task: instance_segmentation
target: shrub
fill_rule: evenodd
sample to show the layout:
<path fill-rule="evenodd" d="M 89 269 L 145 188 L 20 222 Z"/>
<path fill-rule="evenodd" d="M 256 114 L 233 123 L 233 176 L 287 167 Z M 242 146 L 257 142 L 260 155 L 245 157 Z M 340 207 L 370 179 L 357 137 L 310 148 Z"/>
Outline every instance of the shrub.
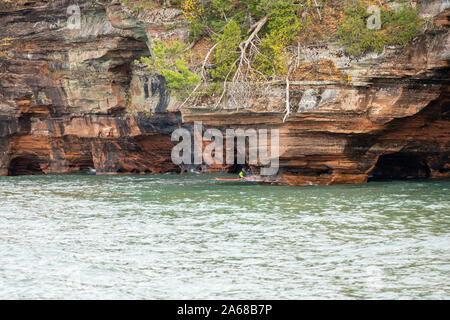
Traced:
<path fill-rule="evenodd" d="M 366 20 L 370 15 L 366 13 L 366 8 L 360 5 L 355 7 L 346 9 L 344 19 L 338 30 L 338 37 L 341 44 L 345 47 L 347 54 L 354 56 L 358 56 L 373 51 L 378 52 L 382 51 L 387 41 L 387 37 L 385 33 L 383 33 L 378 30 L 371 30 L 366 27 Z"/>
<path fill-rule="evenodd" d="M 370 15 L 365 8 L 360 2 L 358 5 L 345 9 L 344 18 L 337 32 L 339 41 L 346 49 L 347 54 L 354 56 L 360 56 L 369 52 L 382 52 L 385 45 L 404 45 L 418 34 L 421 27 L 421 23 L 416 10 L 405 5 L 399 10 L 395 12 L 383 7 L 381 13 L 382 26 L 380 30 L 371 30 L 366 27 L 366 22 Z"/>
<path fill-rule="evenodd" d="M 254 69 L 267 76 L 271 76 L 275 73 L 283 73 L 286 68 L 285 54 L 286 48 L 297 35 L 300 30 L 301 25 L 297 15 L 298 1 L 288 0 L 184 0 L 184 16 L 189 21 L 191 41 L 205 35 L 221 43 L 216 48 L 214 61 L 217 69 L 209 74 L 215 79 L 224 79 L 230 70 L 233 63 L 237 58 L 237 47 L 242 38 L 244 32 L 252 25 L 267 15 L 271 15 L 268 22 L 258 35 L 261 39 L 259 52 L 254 59 Z"/>
<path fill-rule="evenodd" d="M 402 9 L 396 12 L 392 11 L 382 11 L 382 17 L 383 25 L 387 33 L 388 37 L 388 45 L 403 45 L 412 39 L 419 33 L 423 23 L 418 16 L 417 9 L 409 7 L 405 5 Z"/>
<path fill-rule="evenodd" d="M 214 79 L 219 80 L 224 80 L 228 74 L 233 75 L 236 69 L 235 65 L 232 70 L 233 64 L 239 56 L 239 54 L 237 50 L 238 46 L 241 41 L 241 30 L 239 26 L 235 20 L 231 20 L 226 27 L 222 35 L 220 35 L 217 39 L 218 44 L 215 50 L 214 61 L 216 68 L 209 73 Z"/>
<path fill-rule="evenodd" d="M 193 86 L 199 83 L 201 77 L 190 71 L 187 65 L 185 51 L 186 47 L 183 43 L 176 41 L 166 43 L 160 40 L 154 40 L 152 46 L 152 57 L 142 57 L 141 62 L 145 64 L 151 71 L 166 78 L 169 90 L 177 95 L 177 98 L 183 100 L 191 90 Z"/>
<path fill-rule="evenodd" d="M 287 67 L 286 48 L 294 39 L 298 34 L 301 29 L 301 24 L 298 18 L 293 4 L 290 2 L 280 2 L 276 3 L 270 7 L 269 12 L 271 16 L 264 31 L 265 31 L 266 35 L 261 41 L 259 51 L 255 58 L 254 68 L 266 76 L 271 76 L 275 73 L 280 75 L 286 72 Z"/>

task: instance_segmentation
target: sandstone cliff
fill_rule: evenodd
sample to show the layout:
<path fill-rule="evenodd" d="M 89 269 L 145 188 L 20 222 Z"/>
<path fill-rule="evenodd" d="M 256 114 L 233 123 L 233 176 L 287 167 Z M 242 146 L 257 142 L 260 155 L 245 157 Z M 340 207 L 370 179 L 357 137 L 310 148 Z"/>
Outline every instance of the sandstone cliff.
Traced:
<path fill-rule="evenodd" d="M 442 8 L 441 1 L 419 1 L 422 16 L 434 22 L 431 27 L 402 48 L 389 47 L 381 54 L 372 54 L 360 59 L 348 59 L 334 42 L 302 47 L 303 63 L 313 65 L 315 78 L 292 75 L 289 92 L 293 109 L 288 118 L 284 119 L 285 83 L 274 84 L 264 90 L 264 94 L 247 96 L 240 107 L 224 100 L 221 111 L 214 110 L 207 102 L 199 103 L 196 109 L 180 107 L 180 103 L 169 96 L 162 78 L 149 73 L 134 62 L 140 57 L 149 55 L 148 44 L 154 38 L 187 40 L 187 29 L 179 9 L 162 7 L 136 12 L 130 11 L 118 1 L 79 1 L 81 30 L 68 29 L 68 8 L 72 1 L 2 1 L 0 7 L 0 175 L 79 172 L 95 168 L 98 173 L 157 173 L 182 171 L 169 159 L 173 145 L 169 136 L 175 128 L 201 120 L 206 127 L 276 128 L 280 129 L 280 172 L 266 182 L 298 185 L 352 183 L 364 183 L 370 178 L 405 178 L 409 177 L 450 178 L 449 66 L 450 56 L 449 9 Z M 202 56 L 200 44 L 191 49 Z M 233 170 L 227 167 L 206 170 Z"/>

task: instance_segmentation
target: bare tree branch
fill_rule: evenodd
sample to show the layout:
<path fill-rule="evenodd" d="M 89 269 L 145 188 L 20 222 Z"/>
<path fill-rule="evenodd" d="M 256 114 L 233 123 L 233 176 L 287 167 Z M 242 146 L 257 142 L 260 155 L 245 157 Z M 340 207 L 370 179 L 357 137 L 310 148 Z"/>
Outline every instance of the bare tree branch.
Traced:
<path fill-rule="evenodd" d="M 286 85 L 286 101 L 285 105 L 286 111 L 285 115 L 283 119 L 283 123 L 285 122 L 290 115 L 291 111 L 290 104 L 290 83 L 289 79 L 292 69 L 294 69 L 296 67 L 292 68 L 292 59 L 289 64 L 288 71 L 285 79 Z"/>
<path fill-rule="evenodd" d="M 256 36 L 261 29 L 266 23 L 271 15 L 267 15 L 259 21 L 250 28 L 250 30 L 254 30 L 253 31 L 247 39 L 239 44 L 239 47 L 241 51 L 241 55 L 240 55 L 238 68 L 234 76 L 233 81 L 236 81 L 241 73 L 241 69 L 244 62 L 247 62 L 247 65 L 250 66 L 250 64 L 246 56 L 246 52 L 249 45 Z"/>

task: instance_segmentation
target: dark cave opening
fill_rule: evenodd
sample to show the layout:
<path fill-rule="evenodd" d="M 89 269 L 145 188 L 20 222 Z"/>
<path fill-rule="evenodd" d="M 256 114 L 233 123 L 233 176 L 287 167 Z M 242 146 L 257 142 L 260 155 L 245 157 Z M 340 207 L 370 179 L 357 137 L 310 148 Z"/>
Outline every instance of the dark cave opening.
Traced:
<path fill-rule="evenodd" d="M 81 173 L 91 173 L 95 168 L 92 156 L 89 152 L 87 154 L 83 156 L 72 161 L 70 165 L 71 171 Z"/>
<path fill-rule="evenodd" d="M 233 164 L 227 171 L 227 173 L 234 174 L 239 174 L 242 170 L 246 170 L 246 171 L 250 170 L 248 166 L 246 165 L 237 164 Z"/>
<path fill-rule="evenodd" d="M 430 169 L 426 161 L 426 157 L 423 155 L 415 153 L 405 153 L 401 152 L 399 153 L 389 154 L 380 156 L 373 170 L 369 174 L 369 181 L 388 180 L 422 179 L 430 177 Z"/>
<path fill-rule="evenodd" d="M 233 143 L 230 147 L 230 149 L 225 145 L 224 151 L 224 156 L 228 157 L 228 152 L 233 153 L 233 164 L 227 169 L 227 173 L 234 174 L 238 174 L 242 171 L 251 171 L 250 163 L 250 156 L 249 152 L 251 147 L 255 148 L 255 146 L 251 146 L 250 141 L 250 137 L 245 135 L 245 143 L 243 153 L 240 153 L 239 146 L 238 137 L 234 137 Z M 227 142 L 229 140 L 223 140 Z M 223 159 L 227 162 L 228 160 Z"/>
<path fill-rule="evenodd" d="M 9 165 L 8 170 L 8 176 L 28 175 L 32 175 L 43 174 L 43 172 L 39 164 L 39 160 L 37 156 L 33 155 L 29 155 L 25 156 L 22 156 L 12 159 Z"/>

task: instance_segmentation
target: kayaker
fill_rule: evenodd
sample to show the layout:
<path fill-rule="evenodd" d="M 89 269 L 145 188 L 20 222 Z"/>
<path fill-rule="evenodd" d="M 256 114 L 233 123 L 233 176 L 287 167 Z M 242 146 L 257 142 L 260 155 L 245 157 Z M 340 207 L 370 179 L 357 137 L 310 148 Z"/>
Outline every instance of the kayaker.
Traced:
<path fill-rule="evenodd" d="M 248 170 L 244 169 L 243 168 L 239 174 L 240 179 L 245 179 L 243 178 L 249 177 L 251 176 L 251 172 Z"/>

